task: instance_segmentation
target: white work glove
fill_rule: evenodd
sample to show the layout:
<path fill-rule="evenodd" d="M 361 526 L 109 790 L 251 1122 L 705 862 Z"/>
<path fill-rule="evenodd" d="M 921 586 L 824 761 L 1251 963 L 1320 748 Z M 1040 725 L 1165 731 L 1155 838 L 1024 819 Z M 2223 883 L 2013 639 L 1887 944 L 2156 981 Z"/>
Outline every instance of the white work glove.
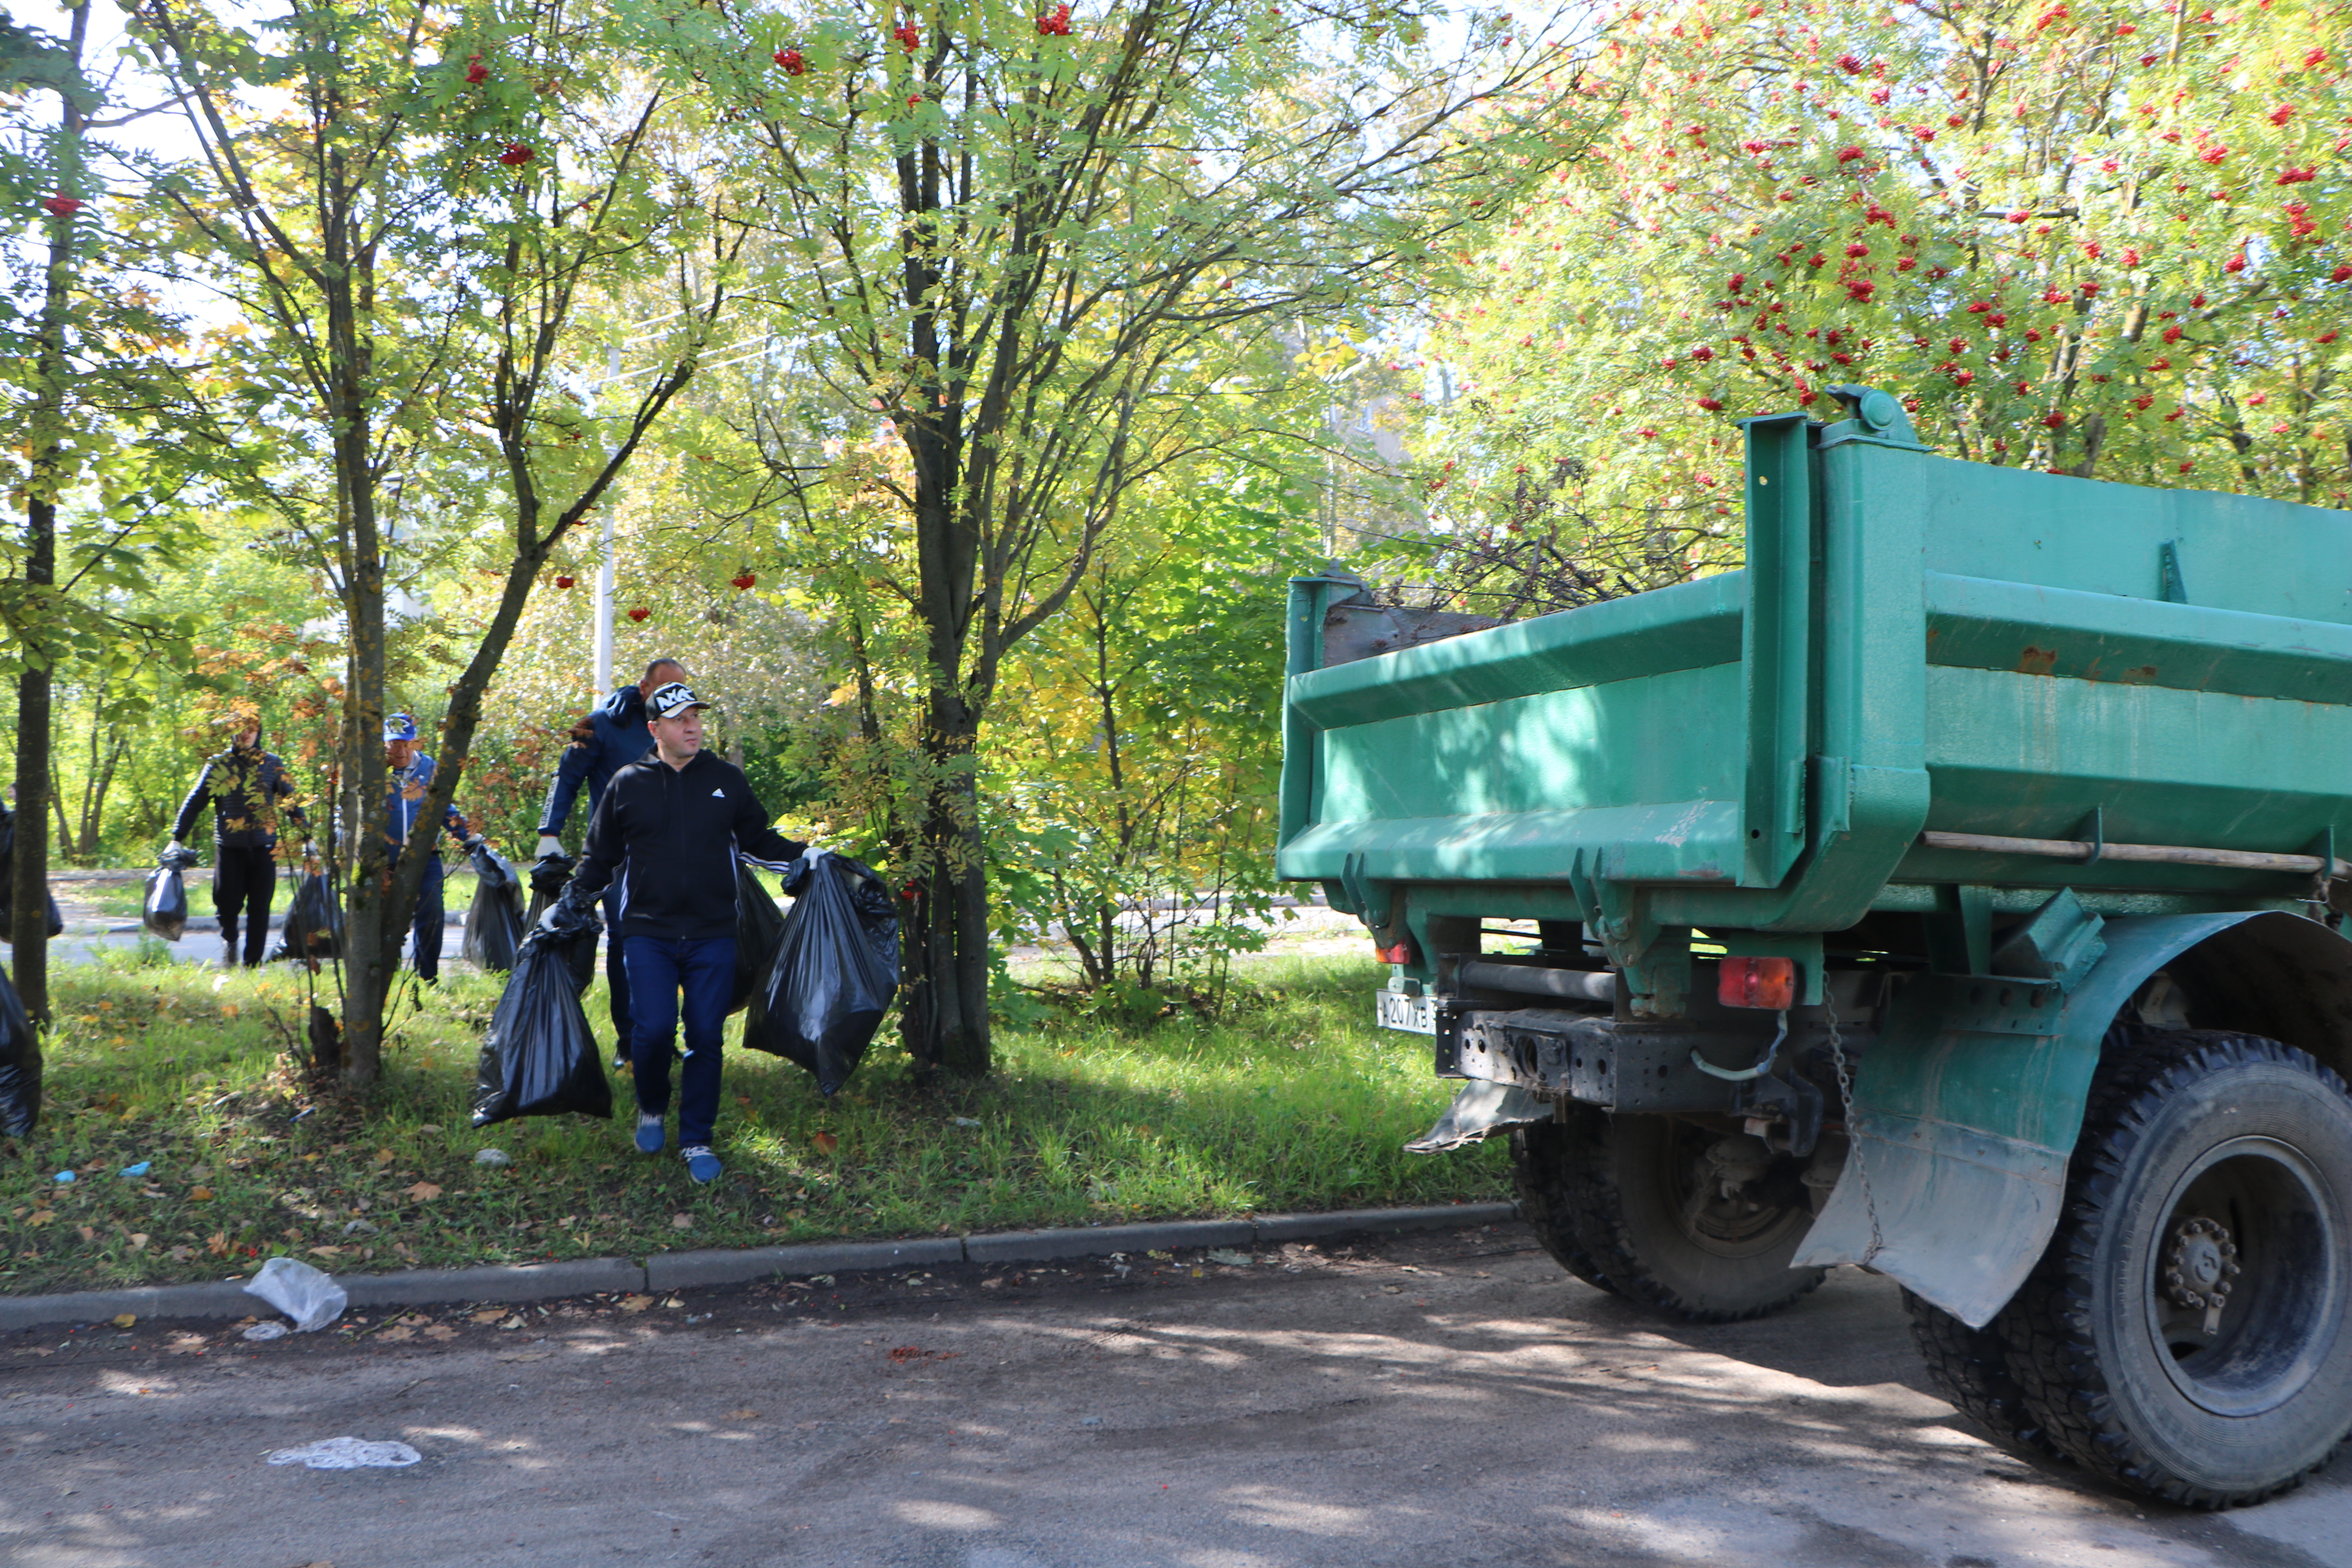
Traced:
<path fill-rule="evenodd" d="M 184 845 L 179 839 L 173 838 L 167 842 L 165 853 L 172 856 L 184 855 L 186 852 Z"/>
<path fill-rule="evenodd" d="M 478 834 L 474 834 L 464 838 L 462 842 L 464 848 L 470 853 L 482 849 L 485 845 L 484 837 Z"/>
<path fill-rule="evenodd" d="M 562 842 L 558 837 L 542 833 L 539 837 L 534 858 L 544 858 L 552 855 L 560 855 L 563 853 Z"/>

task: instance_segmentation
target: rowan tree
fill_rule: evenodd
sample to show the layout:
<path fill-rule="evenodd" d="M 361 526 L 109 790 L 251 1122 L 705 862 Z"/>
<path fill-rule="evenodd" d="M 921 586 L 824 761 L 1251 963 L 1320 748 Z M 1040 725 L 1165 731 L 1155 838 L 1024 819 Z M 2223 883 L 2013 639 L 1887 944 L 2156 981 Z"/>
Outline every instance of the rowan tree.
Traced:
<path fill-rule="evenodd" d="M 1459 392 L 1430 422 L 1440 502 L 1489 525 L 1572 462 L 1596 510 L 1646 519 L 1684 572 L 1717 554 L 1739 482 L 1736 416 L 1792 407 L 1822 413 L 1823 387 L 1865 382 L 1901 395 L 1924 440 L 1949 456 L 2146 484 L 2184 484 L 2344 506 L 2352 466 L 2352 411 L 2345 402 L 2352 327 L 2352 99 L 2340 14 L 2296 0 L 2168 8 L 2055 0 L 1843 7 L 1784 0 L 1701 0 L 1620 16 L 1600 59 L 1624 93 L 1613 135 L 1509 216 L 1474 289 L 1439 307 L 1425 348 Z"/>

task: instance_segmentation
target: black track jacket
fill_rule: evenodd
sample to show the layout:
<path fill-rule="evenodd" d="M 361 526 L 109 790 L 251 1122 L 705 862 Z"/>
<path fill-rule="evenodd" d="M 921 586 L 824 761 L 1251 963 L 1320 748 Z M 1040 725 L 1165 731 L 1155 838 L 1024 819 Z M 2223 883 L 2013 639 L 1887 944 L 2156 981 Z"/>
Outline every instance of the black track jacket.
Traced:
<path fill-rule="evenodd" d="M 736 931 L 736 859 L 739 849 L 762 860 L 790 861 L 807 847 L 776 833 L 741 771 L 707 750 L 699 752 L 682 769 L 673 769 L 650 749 L 641 759 L 613 773 L 592 818 L 582 861 L 565 900 L 586 905 L 618 876 L 623 910 L 617 935 L 692 940 L 733 936 Z"/>

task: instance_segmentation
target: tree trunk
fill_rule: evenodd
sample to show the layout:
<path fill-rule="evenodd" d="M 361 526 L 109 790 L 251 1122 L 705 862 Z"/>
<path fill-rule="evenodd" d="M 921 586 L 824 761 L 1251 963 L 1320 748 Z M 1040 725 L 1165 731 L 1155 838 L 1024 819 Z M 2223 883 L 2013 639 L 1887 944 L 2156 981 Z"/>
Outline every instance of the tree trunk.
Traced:
<path fill-rule="evenodd" d="M 47 668 L 23 670 L 17 683 L 16 781 L 17 791 L 17 822 L 12 866 L 12 978 L 29 1016 L 37 1025 L 48 1022 L 47 896 L 52 675 Z M 54 581 L 54 507 L 37 501 L 28 509 L 29 550 L 26 563 L 27 584 L 45 584 Z"/>
<path fill-rule="evenodd" d="M 38 1023 L 48 1022 L 47 889 L 52 773 L 54 649 L 27 647 L 28 666 L 18 677 L 16 778 L 17 795 L 11 938 L 14 982 L 29 1016 Z M 69 318 L 69 271 L 73 258 L 73 214 L 51 214 L 34 400 L 27 421 L 35 448 L 24 543 L 28 609 L 44 623 L 56 610 L 48 593 L 56 579 L 58 468 L 65 450 L 63 422 L 69 371 L 66 340 Z M 68 179 L 78 174 L 84 115 L 69 82 L 61 92 L 57 163 Z M 89 6 L 73 9 L 68 47 L 72 74 L 78 79 L 88 28 Z"/>
<path fill-rule="evenodd" d="M 952 693 L 935 691 L 925 738 L 934 781 L 924 823 L 920 892 L 904 944 L 905 993 L 902 1007 L 902 1040 L 921 1070 L 942 1070 L 967 1077 L 985 1075 L 992 1067 L 987 992 L 989 954 L 984 847 L 977 813 L 977 790 L 971 767 L 978 741 L 978 720 Z"/>

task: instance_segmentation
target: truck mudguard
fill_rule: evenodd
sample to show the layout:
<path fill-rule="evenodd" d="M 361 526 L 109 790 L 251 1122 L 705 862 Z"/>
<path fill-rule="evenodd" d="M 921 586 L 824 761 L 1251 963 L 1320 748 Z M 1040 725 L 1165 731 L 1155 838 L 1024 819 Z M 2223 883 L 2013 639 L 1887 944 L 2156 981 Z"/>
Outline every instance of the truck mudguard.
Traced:
<path fill-rule="evenodd" d="M 2340 1073 L 2352 1065 L 2352 943 L 2317 921 L 2280 911 L 2091 919 L 2105 950 L 2068 989 L 2063 977 L 1921 975 L 1902 985 L 1855 1080 L 1852 1144 L 1836 1186 L 1795 1259 L 1801 1266 L 1861 1263 L 1887 1275 L 1976 1328 L 2004 1307 L 2041 1257 L 2058 1220 L 2066 1173 L 2103 1039 L 2114 1023 L 2137 1023 L 2135 999 L 2163 971 L 2198 1028 L 2256 1034 L 2303 1048 Z"/>

